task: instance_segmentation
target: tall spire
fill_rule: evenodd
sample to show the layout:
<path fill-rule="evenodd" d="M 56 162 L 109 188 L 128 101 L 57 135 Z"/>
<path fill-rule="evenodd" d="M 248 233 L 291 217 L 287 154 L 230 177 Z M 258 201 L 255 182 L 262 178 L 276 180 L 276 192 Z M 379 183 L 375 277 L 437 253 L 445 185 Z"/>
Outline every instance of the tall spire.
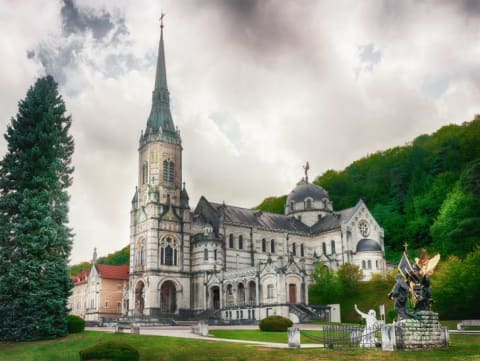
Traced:
<path fill-rule="evenodd" d="M 175 142 L 177 139 L 177 135 L 171 114 L 169 100 L 169 93 L 167 85 L 166 67 L 163 34 L 163 30 L 164 26 L 163 22 L 164 14 L 160 18 L 160 37 L 156 71 L 155 83 L 152 98 L 152 106 L 144 136 L 148 138 L 152 134 L 156 134 L 161 133 L 168 139 Z"/>

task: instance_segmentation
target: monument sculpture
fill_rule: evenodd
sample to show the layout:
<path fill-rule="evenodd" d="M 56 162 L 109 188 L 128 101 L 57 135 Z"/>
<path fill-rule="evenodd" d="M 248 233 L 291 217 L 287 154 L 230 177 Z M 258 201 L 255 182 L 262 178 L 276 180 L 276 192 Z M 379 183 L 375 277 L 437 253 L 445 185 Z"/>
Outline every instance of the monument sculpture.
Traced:
<path fill-rule="evenodd" d="M 388 297 L 395 299 L 395 309 L 398 315 L 398 322 L 391 325 L 386 325 L 382 327 L 382 348 L 385 350 L 393 350 L 397 348 L 410 349 L 427 349 L 448 346 L 448 329 L 440 326 L 438 313 L 433 312 L 431 309 L 432 304 L 430 278 L 434 270 L 440 259 L 440 255 L 438 254 L 431 258 L 423 248 L 421 258 L 415 258 L 415 262 L 411 263 L 408 258 L 407 247 L 406 243 L 403 255 L 398 266 L 400 272 L 396 277 L 396 282 Z M 410 294 L 414 307 L 414 312 L 409 312 L 408 305 Z"/>
<path fill-rule="evenodd" d="M 354 306 L 355 310 L 366 322 L 366 326 L 363 330 L 360 341 L 360 347 L 375 347 L 378 342 L 377 338 L 375 336 L 375 332 L 379 330 L 379 326 L 378 321 L 376 318 L 376 311 L 372 309 L 368 310 L 368 314 L 361 312 L 358 308 L 356 304 Z"/>

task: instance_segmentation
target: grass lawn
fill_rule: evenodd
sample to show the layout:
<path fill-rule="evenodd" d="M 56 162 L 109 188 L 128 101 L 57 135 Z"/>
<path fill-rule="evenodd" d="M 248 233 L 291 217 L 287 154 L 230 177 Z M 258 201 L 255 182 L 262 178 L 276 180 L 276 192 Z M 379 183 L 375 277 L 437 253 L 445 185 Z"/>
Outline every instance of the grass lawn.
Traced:
<path fill-rule="evenodd" d="M 258 330 L 210 330 L 208 333 L 217 338 L 246 340 L 259 341 L 281 343 L 287 343 L 288 339 L 287 332 L 265 332 Z M 322 341 L 313 341 L 301 335 L 301 343 L 322 343 Z M 308 330 L 307 333 L 316 337 L 322 337 L 322 331 L 312 331 Z"/>
<path fill-rule="evenodd" d="M 79 361 L 78 351 L 102 341 L 113 340 L 126 342 L 139 350 L 142 361 L 212 361 L 216 360 L 235 361 L 283 361 L 346 360 L 351 361 L 370 360 L 374 361 L 387 360 L 416 360 L 420 358 L 424 361 L 432 360 L 480 360 L 480 335 L 451 335 L 451 348 L 443 350 L 411 352 L 402 351 L 387 353 L 377 350 L 364 350 L 344 351 L 317 349 L 309 350 L 271 349 L 256 346 L 210 341 L 205 341 L 167 337 L 149 336 L 125 334 L 114 334 L 92 331 L 87 331 L 80 334 L 75 334 L 58 340 L 16 343 L 0 343 L 0 361 Z"/>

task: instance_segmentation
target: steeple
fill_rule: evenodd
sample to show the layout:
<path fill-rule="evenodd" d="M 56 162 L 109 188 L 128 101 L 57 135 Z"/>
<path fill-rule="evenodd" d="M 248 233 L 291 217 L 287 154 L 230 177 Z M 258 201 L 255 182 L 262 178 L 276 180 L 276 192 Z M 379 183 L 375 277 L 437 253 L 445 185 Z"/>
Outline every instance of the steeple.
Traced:
<path fill-rule="evenodd" d="M 161 23 L 160 28 L 160 37 L 158 54 L 154 89 L 152 95 L 152 108 L 147 122 L 147 126 L 144 134 L 143 141 L 148 141 L 149 136 L 155 134 L 164 135 L 161 137 L 176 143 L 179 137 L 175 129 L 170 109 L 169 94 L 167 83 L 163 34 L 163 19 L 164 15 L 163 13 L 160 19 Z"/>

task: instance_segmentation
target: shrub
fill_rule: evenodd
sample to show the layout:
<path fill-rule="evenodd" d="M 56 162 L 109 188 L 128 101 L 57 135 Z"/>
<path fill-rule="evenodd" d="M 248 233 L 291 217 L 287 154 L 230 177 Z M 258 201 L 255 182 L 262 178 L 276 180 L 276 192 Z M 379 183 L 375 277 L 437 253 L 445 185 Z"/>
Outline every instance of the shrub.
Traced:
<path fill-rule="evenodd" d="M 287 318 L 285 318 L 281 316 L 269 316 L 269 317 L 262 319 L 259 324 L 259 327 L 261 331 L 287 331 L 287 329 L 293 325 L 293 322 Z"/>
<path fill-rule="evenodd" d="M 127 344 L 120 342 L 115 342 L 111 341 L 109 342 L 100 343 L 84 350 L 80 351 L 80 360 L 96 360 L 105 359 L 115 361 L 139 361 L 139 354 L 137 350 L 131 346 Z"/>
<path fill-rule="evenodd" d="M 74 315 L 68 315 L 67 317 L 68 331 L 70 333 L 76 333 L 83 332 L 85 327 L 85 322 L 81 317 Z"/>

